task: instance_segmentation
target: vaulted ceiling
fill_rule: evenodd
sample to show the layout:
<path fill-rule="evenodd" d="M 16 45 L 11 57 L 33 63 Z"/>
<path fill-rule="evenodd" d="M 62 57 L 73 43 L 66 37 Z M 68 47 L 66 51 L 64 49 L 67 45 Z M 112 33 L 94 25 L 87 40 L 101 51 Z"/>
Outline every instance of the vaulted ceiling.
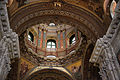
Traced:
<path fill-rule="evenodd" d="M 108 27 L 107 25 L 108 25 L 110 20 L 110 16 L 106 16 L 104 12 L 103 7 L 104 0 L 9 0 L 8 8 L 9 14 L 10 23 L 11 27 L 19 36 L 20 44 L 20 48 L 21 52 L 24 52 L 21 55 L 26 58 L 29 57 L 29 59 L 32 57 L 39 61 L 38 63 L 40 63 L 43 59 L 27 51 L 26 47 L 24 45 L 24 32 L 29 28 L 36 25 L 45 23 L 50 24 L 48 23 L 53 22 L 56 24 L 64 24 L 69 25 L 78 29 L 82 34 L 86 36 L 86 40 L 83 40 L 80 50 L 86 51 L 88 45 L 90 40 L 90 43 L 94 44 L 98 38 L 102 37 L 105 33 Z M 74 58 L 80 57 L 81 56 L 79 53 L 72 56 L 68 57 L 63 60 L 61 58 L 62 64 L 63 64 L 68 62 Z M 29 79 L 37 75 L 36 79 L 37 78 L 40 76 L 37 74 L 40 74 L 45 71 L 40 71 L 42 72 L 37 72 L 31 76 L 30 75 Z M 83 54 L 83 56 L 88 56 L 88 54 L 90 58 L 91 52 L 89 53 L 90 52 Z M 49 70 L 45 70 L 47 71 L 45 74 L 45 75 L 51 72 Z M 89 62 L 87 58 L 85 63 L 85 65 Z M 53 76 L 56 75 L 54 69 L 53 71 Z M 54 77 L 50 77 L 50 79 L 54 79 Z M 79 50 L 77 51 L 81 53 Z M 86 58 L 87 57 L 85 57 L 82 59 Z M 63 76 L 62 76 L 63 78 L 65 77 Z M 35 59 L 33 62 L 34 63 Z M 47 77 L 49 77 L 48 75 Z M 92 49 L 91 50 L 92 52 Z"/>
<path fill-rule="evenodd" d="M 83 7 L 86 8 L 95 13 L 100 17 L 102 16 L 99 14 L 103 13 L 102 9 L 103 5 L 103 1 L 105 0 L 9 0 L 10 13 L 14 13 L 14 11 L 17 11 L 15 10 L 22 6 L 24 6 L 28 4 L 40 3 L 41 1 L 41 3 L 46 2 L 59 2 L 66 3 L 70 4 L 74 6 L 74 5 L 79 7 Z"/>
<path fill-rule="evenodd" d="M 79 28 L 84 34 L 88 36 L 88 38 L 93 38 L 93 41 L 97 40 L 96 39 L 104 34 L 107 28 L 102 19 L 102 15 L 104 14 L 102 8 L 102 1 L 101 3 L 97 0 L 79 0 L 63 0 L 58 1 L 52 0 L 41 0 L 39 1 L 32 1 L 28 3 L 17 7 L 18 8 L 14 9 L 15 7 L 16 6 L 12 7 L 12 4 L 9 8 L 9 12 L 10 18 L 11 28 L 15 31 L 20 35 L 25 29 L 32 26 L 43 22 L 48 21 L 48 18 L 51 18 L 51 20 L 59 20 L 61 18 L 61 22 L 75 26 L 79 27 Z M 68 20 L 62 20 L 63 18 L 62 17 L 64 17 Z M 18 3 L 20 5 L 18 1 L 17 3 L 16 1 L 16 5 Z"/>

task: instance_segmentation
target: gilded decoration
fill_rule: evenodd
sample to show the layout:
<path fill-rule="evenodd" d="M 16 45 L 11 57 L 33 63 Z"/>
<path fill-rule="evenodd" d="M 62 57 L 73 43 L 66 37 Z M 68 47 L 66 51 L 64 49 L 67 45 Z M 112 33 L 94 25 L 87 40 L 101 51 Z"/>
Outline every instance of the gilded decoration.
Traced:
<path fill-rule="evenodd" d="M 39 0 L 41 1 L 37 0 L 23 0 L 25 1 L 21 1 L 15 4 L 17 4 L 19 3 L 20 4 L 20 8 L 24 6 L 33 4 L 38 3 L 42 3 L 47 2 L 45 3 L 49 2 L 53 2 L 54 8 L 59 9 L 60 9 L 61 6 L 62 8 L 62 4 L 65 3 L 74 5 L 79 7 L 83 7 L 87 9 L 91 12 L 98 15 L 98 16 L 102 18 L 103 17 L 99 14 L 102 13 L 103 15 L 103 11 L 99 9 L 102 8 L 102 2 L 104 1 L 96 0 L 86 0 L 88 1 L 84 0 Z"/>
<path fill-rule="evenodd" d="M 39 79 L 43 79 L 48 80 L 46 78 L 48 77 L 57 79 L 58 80 L 63 80 L 61 79 L 68 80 L 74 80 L 73 75 L 72 77 L 71 73 L 68 72 L 65 68 L 61 67 L 47 67 L 39 66 L 31 70 L 31 72 L 30 72 L 26 75 L 24 79 L 26 80 L 27 79 L 28 80 L 33 78 L 34 76 L 34 80 L 35 78 L 36 80 L 39 75 Z M 58 75 L 61 74 L 63 75 Z M 53 80 L 53 79 L 52 78 L 52 80 Z"/>
<path fill-rule="evenodd" d="M 66 66 L 67 69 L 72 73 L 78 72 L 77 71 L 78 69 L 81 65 L 81 61 L 83 60 L 79 60 Z M 76 69 L 75 70 L 75 68 L 76 68 Z"/>
<path fill-rule="evenodd" d="M 21 30 L 20 31 L 19 35 L 20 34 L 27 28 L 33 25 L 43 22 L 42 20 L 41 22 L 40 16 L 54 15 L 65 16 L 72 18 L 78 21 L 80 21 L 76 23 L 81 23 L 87 27 L 88 28 L 90 28 L 88 29 L 87 28 L 86 31 L 83 31 L 86 29 L 82 29 L 84 27 L 79 26 L 80 24 L 77 25 L 84 34 L 89 35 L 89 37 L 94 37 L 90 34 L 88 34 L 92 32 L 88 32 L 90 31 L 91 31 L 95 34 L 95 36 L 99 37 L 102 34 L 101 31 L 105 30 L 103 31 L 107 30 L 102 28 L 104 27 L 100 27 L 104 25 L 103 24 L 102 20 L 97 17 L 92 13 L 85 9 L 81 7 L 77 8 L 79 7 L 72 6 L 71 8 L 70 4 L 67 4 L 63 3 L 64 8 L 60 9 L 53 9 L 52 3 L 42 3 L 38 4 L 36 3 L 37 4 L 33 6 L 27 5 L 29 6 L 25 6 L 28 8 L 22 8 L 15 13 L 13 14 L 12 15 L 10 19 L 11 25 L 13 29 L 14 27 L 14 30 L 19 29 Z M 20 27 L 20 26 L 24 26 L 24 28 L 20 29 Z M 16 17 L 14 16 L 18 16 L 19 17 L 19 21 Z M 73 25 L 75 24 L 73 23 L 68 23 Z M 85 18 L 87 17 L 85 16 L 89 17 L 89 21 L 88 18 Z M 39 18 L 40 21 L 36 20 Z M 88 16 L 89 12 L 91 14 Z M 35 21 L 31 21 L 34 19 L 35 19 Z M 25 13 L 26 14 L 28 15 L 26 17 Z M 30 8 L 32 9 L 33 10 L 28 9 Z M 18 22 L 16 25 L 16 21 Z M 33 9 L 31 8 L 35 8 L 36 9 Z M 21 10 L 24 12 L 19 11 Z M 30 21 L 29 22 L 29 23 L 26 22 Z M 48 10 L 43 10 L 46 9 Z M 22 14 L 23 14 L 25 15 L 21 15 Z M 12 20 L 14 19 L 15 21 Z M 89 31 L 87 31 L 87 30 L 89 30 Z M 47 6 L 44 6 L 45 5 Z M 51 10 L 52 9 L 54 10 Z M 78 13 L 75 13 L 76 12 Z M 97 22 L 94 22 L 95 21 Z M 92 29 L 90 30 L 89 29 L 90 29 Z"/>
<path fill-rule="evenodd" d="M 21 65 L 20 73 L 20 77 L 21 79 L 25 76 L 27 72 L 35 66 L 36 65 L 30 62 L 24 58 L 22 56 L 21 61 L 20 65 L 21 63 L 20 67 Z"/>
<path fill-rule="evenodd" d="M 86 44 L 87 44 L 85 38 L 81 38 L 79 45 L 77 42 L 78 46 L 78 48 L 71 47 L 76 51 L 70 54 L 67 54 L 65 58 L 64 56 L 62 57 L 63 56 L 59 57 L 59 56 L 55 58 L 51 59 L 53 58 L 48 59 L 50 58 L 44 57 L 47 55 L 42 55 L 35 52 L 36 50 L 34 52 L 34 48 L 31 47 L 31 49 L 27 47 L 25 41 L 26 41 L 28 40 L 24 40 L 24 36 L 23 35 L 25 34 L 23 33 L 20 37 L 20 45 L 23 45 L 21 46 L 20 46 L 21 52 L 21 56 L 25 57 L 26 59 L 36 64 L 36 65 L 47 66 L 63 66 L 71 63 L 81 58 L 81 56 L 84 52 L 83 48 L 85 48 Z M 33 44 L 32 46 L 34 47 Z M 69 49 L 68 52 L 69 53 Z M 73 57 L 74 55 L 74 59 Z"/>
<path fill-rule="evenodd" d="M 120 40 L 120 0 L 0 0 L 0 63 L 0 79 L 3 80 L 120 80 Z M 109 29 L 107 26 L 110 24 Z M 110 23 L 109 21 L 112 19 Z M 107 29 L 108 28 L 108 32 Z"/>

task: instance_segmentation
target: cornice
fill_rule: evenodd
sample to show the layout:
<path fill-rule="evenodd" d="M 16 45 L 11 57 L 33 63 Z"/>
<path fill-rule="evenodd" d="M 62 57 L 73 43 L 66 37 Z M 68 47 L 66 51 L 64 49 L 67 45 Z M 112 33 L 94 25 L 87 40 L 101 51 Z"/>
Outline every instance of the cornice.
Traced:
<path fill-rule="evenodd" d="M 66 0 L 64 0 L 64 3 L 69 4 L 73 6 L 81 8 L 88 12 L 89 12 L 96 17 L 102 22 L 104 21 L 97 15 L 92 11 L 87 8 L 77 4 L 73 2 L 70 2 Z M 54 2 L 48 1 L 35 1 L 33 2 L 32 2 L 28 4 L 24 5 L 17 9 L 12 13 L 11 12 L 11 16 L 12 16 L 22 9 L 26 7 L 28 7 L 35 4 L 45 3 L 49 3 L 47 2 L 52 3 Z"/>
<path fill-rule="evenodd" d="M 86 34 L 93 33 L 94 33 L 96 37 L 102 36 L 103 34 L 104 32 L 105 34 L 105 28 L 104 30 L 103 22 L 93 14 L 87 10 L 86 10 L 82 8 L 78 7 L 65 3 L 63 3 L 61 8 L 60 9 L 56 9 L 54 5 L 53 7 L 53 3 L 34 3 L 33 5 L 33 2 L 30 6 L 30 4 L 20 8 L 20 10 L 18 10 L 13 14 L 15 15 L 12 15 L 10 19 L 11 25 L 11 26 L 14 30 L 17 29 L 19 28 L 17 27 L 22 27 L 24 23 L 25 24 L 28 21 L 34 18 L 39 18 L 41 16 L 46 16 L 51 15 L 56 16 L 54 15 L 60 16 L 64 16 L 69 17 L 77 21 L 79 22 L 77 23 L 82 23 L 84 26 L 85 24 L 88 29 L 85 29 L 90 31 L 90 32 Z M 31 26 L 32 26 L 33 22 L 28 24 L 23 26 L 25 30 L 28 26 Z M 38 19 L 37 21 L 34 21 L 34 25 L 38 23 L 39 23 Z M 85 30 L 83 26 L 82 28 Z M 27 26 L 26 28 L 25 26 L 26 26 Z M 88 32 L 87 30 L 86 32 Z M 101 33 L 102 31 L 103 33 Z M 91 36 L 92 38 L 92 35 Z"/>

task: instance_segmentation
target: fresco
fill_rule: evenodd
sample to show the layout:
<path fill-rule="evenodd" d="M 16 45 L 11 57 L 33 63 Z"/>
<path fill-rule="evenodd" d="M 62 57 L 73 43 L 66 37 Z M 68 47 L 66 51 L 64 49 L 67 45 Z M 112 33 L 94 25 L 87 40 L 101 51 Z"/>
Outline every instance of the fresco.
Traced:
<path fill-rule="evenodd" d="M 75 76 L 76 80 L 78 80 L 82 79 L 81 68 L 81 60 L 80 60 L 78 61 L 77 61 L 71 64 L 66 66 L 66 68 L 70 71 L 73 76 L 74 74 L 74 78 Z"/>
<path fill-rule="evenodd" d="M 21 58 L 21 61 L 20 68 L 21 66 L 20 71 L 20 77 L 21 79 L 25 76 L 28 71 L 34 67 L 34 65 L 25 59 L 23 58 Z"/>

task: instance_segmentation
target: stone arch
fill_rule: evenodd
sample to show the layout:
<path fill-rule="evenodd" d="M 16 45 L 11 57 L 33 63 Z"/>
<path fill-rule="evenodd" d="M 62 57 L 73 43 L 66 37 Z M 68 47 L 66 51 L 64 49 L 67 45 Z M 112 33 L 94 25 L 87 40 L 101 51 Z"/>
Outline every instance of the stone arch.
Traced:
<path fill-rule="evenodd" d="M 42 3 L 36 3 L 27 5 L 20 8 L 13 13 L 10 18 L 11 27 L 12 27 L 14 31 L 18 32 L 18 34 L 20 34 L 26 29 L 31 26 L 42 22 L 41 20 L 45 18 L 45 16 L 52 16 L 60 18 L 62 17 L 63 19 L 63 17 L 68 19 L 68 17 L 71 21 L 72 22 L 68 24 L 71 24 L 77 26 L 83 33 L 89 37 L 90 38 L 95 40 L 92 41 L 94 41 L 99 37 L 103 35 L 106 30 L 106 29 L 103 25 L 103 21 L 97 17 L 95 16 L 96 15 L 87 10 L 81 7 L 73 6 L 70 4 L 66 3 L 62 3 L 62 7 L 60 9 L 56 9 L 54 5 L 53 7 L 53 3 L 50 3 L 44 2 Z M 62 22 L 64 22 L 63 20 Z"/>
<path fill-rule="evenodd" d="M 32 69 L 31 68 L 31 72 L 30 70 L 26 75 L 24 79 L 25 80 L 39 79 L 42 80 L 42 79 L 45 80 L 49 80 L 47 79 L 54 80 L 75 80 L 75 78 L 70 74 L 72 73 L 69 73 L 66 69 L 62 67 L 59 67 L 55 68 L 57 67 L 53 67 L 49 68 L 51 67 L 45 67 L 40 66 L 36 67 Z"/>

